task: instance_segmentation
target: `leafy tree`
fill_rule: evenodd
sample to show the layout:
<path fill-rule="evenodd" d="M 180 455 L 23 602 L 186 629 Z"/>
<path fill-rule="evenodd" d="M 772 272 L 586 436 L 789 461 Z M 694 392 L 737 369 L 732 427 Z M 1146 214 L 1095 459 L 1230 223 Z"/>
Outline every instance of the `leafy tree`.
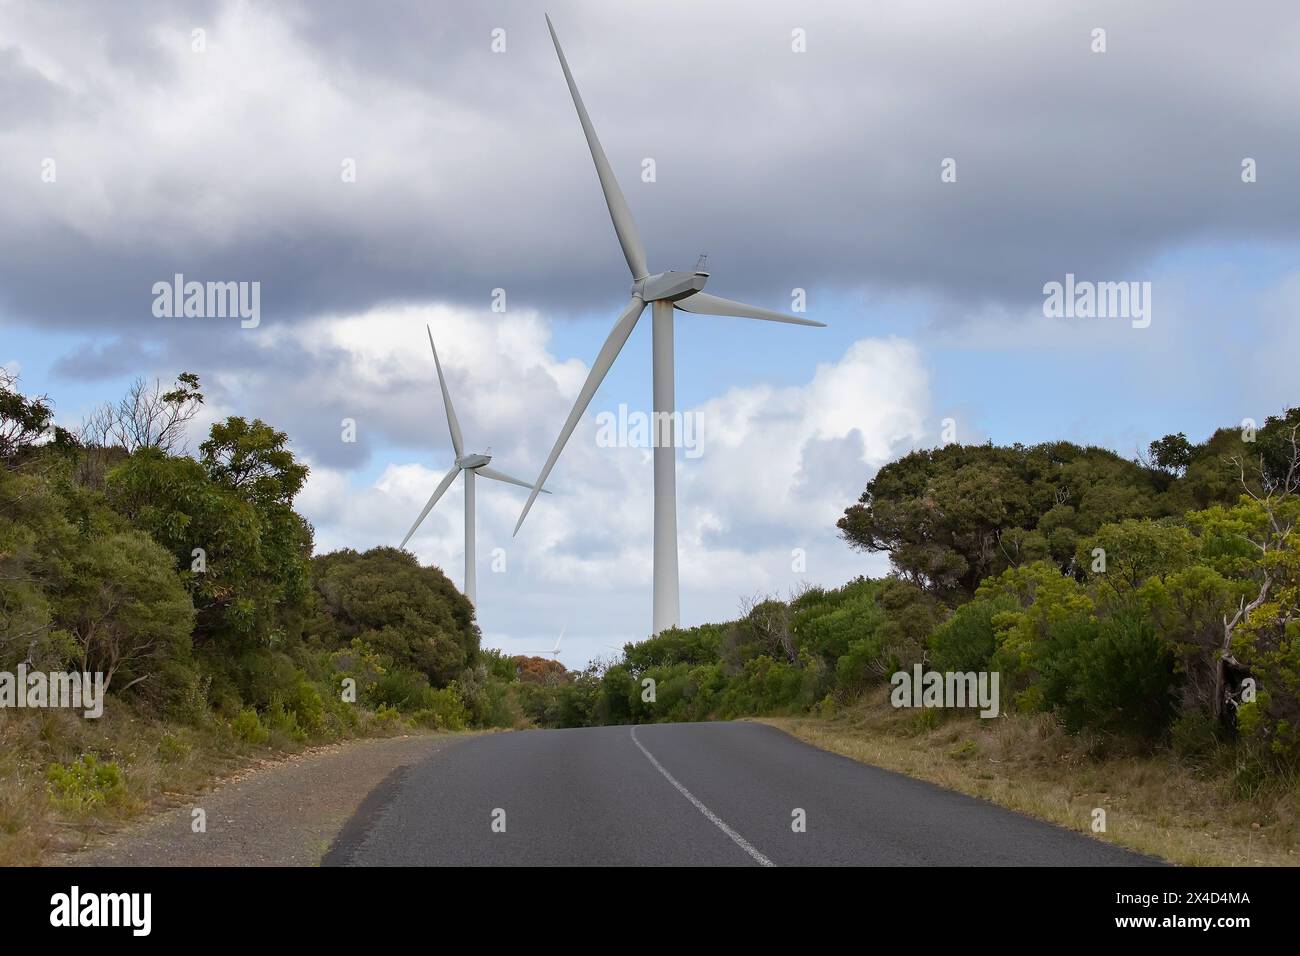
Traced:
<path fill-rule="evenodd" d="M 480 658 L 491 678 L 508 683 L 520 679 L 514 659 L 499 649 L 491 648 L 481 648 L 480 653 Z"/>
<path fill-rule="evenodd" d="M 1181 433 L 1167 435 L 1150 443 L 1148 451 L 1153 464 L 1159 469 L 1172 474 L 1182 474 L 1191 462 L 1193 449 L 1185 434 Z"/>
<path fill-rule="evenodd" d="M 289 507 L 305 482 L 309 472 L 306 466 L 298 462 L 288 447 L 288 436 L 257 419 L 250 423 L 241 417 L 232 417 L 213 425 L 209 437 L 201 446 L 201 461 L 210 479 L 221 486 L 237 491 L 245 499 L 263 509 L 273 506 Z"/>
<path fill-rule="evenodd" d="M 1297 478 L 1297 462 L 1300 458 L 1300 451 L 1297 447 L 1297 437 L 1300 432 L 1300 407 L 1287 409 L 1282 416 L 1268 416 L 1257 437 L 1261 489 L 1266 492 L 1270 490 L 1281 490 L 1290 487 L 1293 494 Z"/>
<path fill-rule="evenodd" d="M 1158 631 L 1171 642 L 1179 656 L 1182 679 L 1180 709 L 1184 716 L 1206 718 L 1218 712 L 1214 704 L 1215 694 L 1220 693 L 1218 657 L 1224 623 L 1250 589 L 1250 584 L 1231 580 L 1214 568 L 1199 564 L 1194 564 L 1166 576 L 1149 578 L 1136 594 Z"/>
<path fill-rule="evenodd" d="M 73 560 L 71 580 L 59 596 L 58 618 L 79 645 L 81 670 L 102 672 L 108 688 L 120 672 L 124 677 L 119 693 L 145 680 L 159 681 L 160 667 L 166 660 L 189 662 L 194 610 L 167 551 L 140 531 L 129 531 L 88 540 Z"/>
<path fill-rule="evenodd" d="M 472 605 L 436 567 L 421 567 L 411 553 L 388 547 L 381 547 L 362 553 L 347 549 L 314 558 L 313 576 L 320 607 L 311 622 L 311 630 L 318 641 L 331 648 L 346 645 L 357 638 L 387 657 L 396 665 L 423 673 L 434 686 L 446 686 L 478 659 L 479 638 Z"/>
<path fill-rule="evenodd" d="M 1121 522 L 1103 525 L 1096 533 L 1080 543 L 1076 556 L 1077 566 L 1091 568 L 1095 563 L 1102 568 L 1094 573 L 1096 580 L 1115 594 L 1132 593 L 1153 576 L 1163 580 L 1171 573 L 1185 568 L 1196 560 L 1198 541 L 1187 528 L 1171 520 L 1147 520 L 1127 519 Z"/>
<path fill-rule="evenodd" d="M 1289 761 L 1300 760 L 1300 589 L 1300 536 L 1296 533 L 1300 519 L 1300 423 L 1286 426 L 1280 447 L 1289 448 L 1290 464 L 1270 463 L 1266 454 L 1261 454 L 1257 481 L 1247 479 L 1244 461 L 1238 460 L 1244 494 L 1236 507 L 1217 506 L 1188 516 L 1205 541 L 1203 547 L 1213 569 L 1242 586 L 1235 607 L 1223 615 L 1221 635 L 1213 659 L 1215 670 L 1211 704 L 1215 718 L 1226 718 L 1232 708 L 1247 734 L 1265 741 L 1275 755 Z M 1248 674 L 1263 688 L 1255 700 L 1249 700 L 1241 680 Z"/>
<path fill-rule="evenodd" d="M 69 577 L 69 562 L 78 545 L 77 530 L 64 513 L 66 503 L 47 476 L 26 474 L 0 469 L 0 667 L 10 670 L 22 661 L 45 671 L 61 667 L 76 652 L 70 636 L 56 621 L 54 603 L 50 592 Z"/>
<path fill-rule="evenodd" d="M 29 399 L 17 391 L 18 376 L 4 367 L 0 367 L 0 462 L 13 463 L 21 452 L 35 445 L 48 431 L 53 419 L 53 411 L 47 395 Z"/>
<path fill-rule="evenodd" d="M 614 665 L 603 672 L 600 684 L 600 695 L 597 701 L 594 717 L 599 723 L 606 725 L 628 723 L 631 717 L 631 700 L 637 684 L 625 665 Z"/>
<path fill-rule="evenodd" d="M 272 575 L 272 564 L 263 535 L 263 522 L 255 507 L 234 492 L 211 482 L 201 465 L 191 458 L 168 456 L 155 448 L 138 451 L 108 474 L 106 496 L 115 509 L 134 526 L 147 532 L 173 555 L 174 566 L 190 590 L 197 613 L 195 637 L 198 644 L 217 641 L 232 651 L 269 642 L 283 585 Z"/>
<path fill-rule="evenodd" d="M 961 600 L 973 595 L 981 580 L 1025 561 L 1050 556 L 1063 570 L 1074 574 L 1078 540 L 1108 522 L 1157 513 L 1156 484 L 1152 472 L 1105 450 L 1057 442 L 1027 447 L 955 446 L 916 451 L 882 468 L 837 524 L 843 536 L 855 549 L 887 553 L 898 572 L 944 599 Z"/>
<path fill-rule="evenodd" d="M 663 667 L 678 663 L 698 664 L 718 661 L 724 628 L 719 625 L 701 625 L 689 628 L 669 628 L 643 641 L 627 645 L 625 649 L 625 663 L 634 675 L 640 674 L 652 667 Z"/>

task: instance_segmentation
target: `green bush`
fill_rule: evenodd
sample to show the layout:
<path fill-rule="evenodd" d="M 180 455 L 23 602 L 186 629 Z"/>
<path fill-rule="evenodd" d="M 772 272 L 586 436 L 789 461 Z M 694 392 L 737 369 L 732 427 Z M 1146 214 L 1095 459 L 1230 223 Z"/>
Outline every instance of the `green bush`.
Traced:
<path fill-rule="evenodd" d="M 794 613 L 792 630 L 800 650 L 814 654 L 832 663 L 846 654 L 852 643 L 870 637 L 885 620 L 886 612 L 877 602 L 880 581 L 860 579 L 833 591 L 813 590 L 800 597 L 791 607 Z"/>
<path fill-rule="evenodd" d="M 122 803 L 127 793 L 123 773 L 115 762 L 101 762 L 94 754 L 84 754 L 68 765 L 53 764 L 48 767 L 46 775 L 52 797 L 55 803 L 64 809 L 75 813 L 83 813 L 102 806 L 110 806 Z"/>
<path fill-rule="evenodd" d="M 299 679 L 291 691 L 281 696 L 280 701 L 285 710 L 293 715 L 296 723 L 307 736 L 317 735 L 323 727 L 324 713 L 324 706 L 319 690 L 305 679 Z"/>
<path fill-rule="evenodd" d="M 367 698 L 374 706 L 389 706 L 405 714 L 433 708 L 437 699 L 436 693 L 425 674 L 406 669 L 396 669 L 380 675 L 368 689 Z"/>
<path fill-rule="evenodd" d="M 181 761 L 188 757 L 193 749 L 191 745 L 180 737 L 170 733 L 164 733 L 159 740 L 158 749 L 158 757 L 165 762 L 172 763 Z"/>
<path fill-rule="evenodd" d="M 1076 731 L 1085 727 L 1127 734 L 1153 740 L 1165 734 L 1175 714 L 1176 660 L 1174 648 L 1158 634 L 1153 624 L 1134 602 L 1121 605 L 1113 614 L 1099 621 L 1091 618 L 1075 618 L 1053 630 L 1047 658 L 1047 702 L 1058 709 L 1067 728 Z"/>
<path fill-rule="evenodd" d="M 411 716 L 418 723 L 441 730 L 457 731 L 465 729 L 469 721 L 469 714 L 454 684 L 446 688 L 431 689 L 426 696 L 427 704 Z"/>
<path fill-rule="evenodd" d="M 835 671 L 837 687 L 841 693 L 849 697 L 854 697 L 862 693 L 868 686 L 885 680 L 889 674 L 898 669 L 896 659 L 885 650 L 883 637 L 874 635 L 850 643 L 845 654 L 837 660 Z"/>
<path fill-rule="evenodd" d="M 802 674 L 799 667 L 764 655 L 747 661 L 741 674 L 732 680 L 723 693 L 720 708 L 720 716 L 733 717 L 754 714 L 770 714 L 791 709 L 798 697 L 802 684 Z"/>
<path fill-rule="evenodd" d="M 262 722 L 256 710 L 249 708 L 244 708 L 234 719 L 231 724 L 232 730 L 236 738 L 246 743 L 258 746 L 266 743 L 269 738 L 269 732 Z"/>
<path fill-rule="evenodd" d="M 307 738 L 307 733 L 298 722 L 297 715 L 286 707 L 281 699 L 277 697 L 267 709 L 264 715 L 264 722 L 269 732 L 273 735 L 278 734 L 298 742 L 304 742 Z M 276 738 L 276 744 L 282 744 L 283 740 Z"/>
<path fill-rule="evenodd" d="M 930 664 L 932 669 L 947 672 L 986 671 L 996 648 L 996 630 L 993 622 L 996 615 L 1016 609 L 1017 603 L 1009 596 L 1003 595 L 994 598 L 973 600 L 957 608 L 951 617 L 934 631 L 928 642 L 931 653 Z"/>

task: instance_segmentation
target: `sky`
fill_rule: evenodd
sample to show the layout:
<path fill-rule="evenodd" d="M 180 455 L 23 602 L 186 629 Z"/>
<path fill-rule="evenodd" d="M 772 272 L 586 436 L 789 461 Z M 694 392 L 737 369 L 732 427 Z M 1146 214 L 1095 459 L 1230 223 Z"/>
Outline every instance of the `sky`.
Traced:
<path fill-rule="evenodd" d="M 700 423 L 699 451 L 676 460 L 683 624 L 729 619 L 744 598 L 887 572 L 885 558 L 849 550 L 834 523 L 887 461 L 942 441 L 1025 443 L 1062 438 L 1136 455 L 1154 438 L 1180 430 L 1192 438 L 1295 405 L 1300 293 L 1300 9 L 1286 1 L 1051 4 L 1035 0 L 852 2 L 443 2 L 2 2 L 0 33 L 0 358 L 29 393 L 49 393 L 68 428 L 139 376 L 169 381 L 182 369 L 200 374 L 207 400 L 190 439 L 229 414 L 261 418 L 287 432 L 312 473 L 297 506 L 314 524 L 318 550 L 397 545 L 454 457 L 424 326 L 434 335 L 469 451 L 491 449 L 494 466 L 530 481 L 537 474 L 631 283 L 542 14 L 548 11 L 656 271 L 690 268 L 707 251 L 710 293 L 790 312 L 798 289 L 823 329 L 677 313 L 677 405 Z M 561 661 L 576 667 L 650 631 L 651 450 L 598 441 L 597 415 L 650 407 L 650 324 L 648 311 L 602 386 L 518 536 L 511 536 L 526 490 L 478 481 L 478 612 L 485 643 L 517 654 L 545 651 L 563 629 Z M 153 285 L 179 274 L 192 281 L 259 283 L 260 319 L 155 316 Z M 1045 315 L 1045 285 L 1067 278 L 1149 289 L 1147 317 Z M 416 556 L 463 582 L 462 494 L 457 482 L 409 543 Z"/>

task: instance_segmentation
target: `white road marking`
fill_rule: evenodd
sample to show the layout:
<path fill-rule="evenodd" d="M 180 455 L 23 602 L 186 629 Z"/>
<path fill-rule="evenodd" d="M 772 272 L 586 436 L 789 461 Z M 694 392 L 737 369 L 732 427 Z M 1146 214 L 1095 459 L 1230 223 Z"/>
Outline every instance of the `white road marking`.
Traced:
<path fill-rule="evenodd" d="M 772 868 L 776 865 L 728 825 L 696 797 L 671 774 L 639 740 L 634 725 L 631 729 L 631 737 L 633 741 L 654 767 L 698 810 L 760 865 Z"/>

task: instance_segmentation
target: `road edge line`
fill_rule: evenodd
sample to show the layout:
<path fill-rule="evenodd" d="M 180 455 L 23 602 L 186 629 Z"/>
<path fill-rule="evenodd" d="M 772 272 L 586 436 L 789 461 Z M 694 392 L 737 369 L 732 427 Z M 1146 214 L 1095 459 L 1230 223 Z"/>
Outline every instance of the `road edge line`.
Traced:
<path fill-rule="evenodd" d="M 639 740 L 636 733 L 636 726 L 631 726 L 631 739 L 656 769 L 703 815 L 723 832 L 761 866 L 776 867 L 775 863 L 759 851 L 742 836 L 727 824 L 696 797 L 669 772 Z"/>

